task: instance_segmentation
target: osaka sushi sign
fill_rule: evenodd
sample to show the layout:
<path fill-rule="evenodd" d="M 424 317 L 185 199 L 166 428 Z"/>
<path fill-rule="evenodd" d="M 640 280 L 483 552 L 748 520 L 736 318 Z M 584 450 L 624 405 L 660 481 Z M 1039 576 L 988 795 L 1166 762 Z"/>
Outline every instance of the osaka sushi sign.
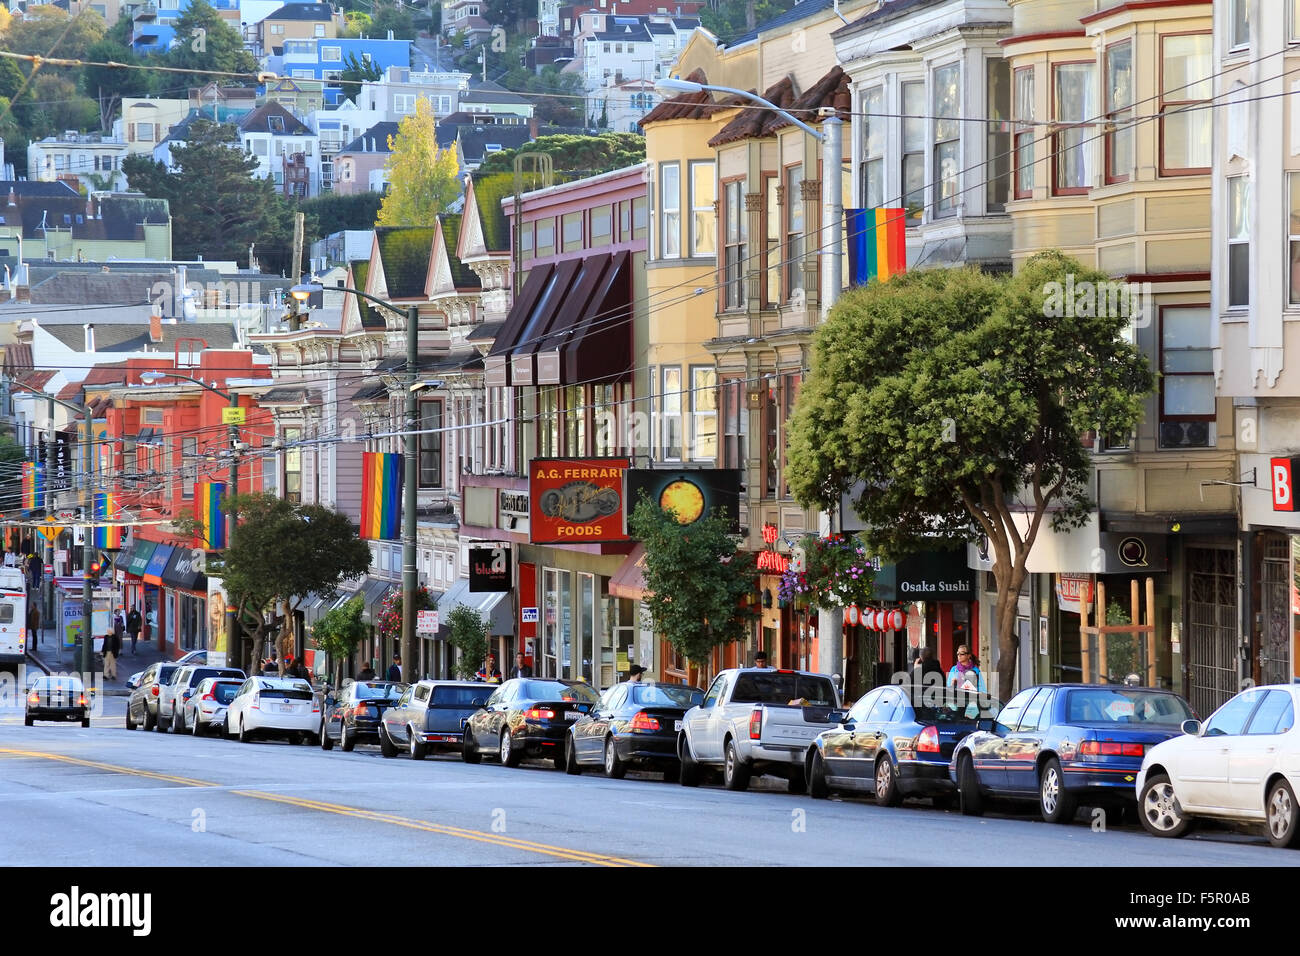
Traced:
<path fill-rule="evenodd" d="M 557 459 L 532 459 L 529 465 L 530 541 L 535 544 L 556 544 L 621 542 L 629 540 L 625 532 L 624 481 L 630 462 L 624 458 Z"/>

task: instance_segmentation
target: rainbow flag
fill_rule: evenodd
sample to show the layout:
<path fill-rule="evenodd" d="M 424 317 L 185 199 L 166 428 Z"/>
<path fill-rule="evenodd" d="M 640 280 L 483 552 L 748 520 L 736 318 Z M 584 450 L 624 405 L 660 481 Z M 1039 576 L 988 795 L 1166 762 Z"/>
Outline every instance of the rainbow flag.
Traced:
<path fill-rule="evenodd" d="M 225 493 L 226 485 L 222 482 L 204 482 L 199 485 L 196 506 L 196 518 L 204 527 L 203 536 L 208 549 L 223 549 L 226 545 L 226 517 L 220 503 Z"/>
<path fill-rule="evenodd" d="M 901 208 L 877 208 L 873 209 L 846 209 L 847 231 L 851 285 L 866 285 L 873 277 L 883 282 L 906 271 L 905 222 L 906 211 Z"/>
<path fill-rule="evenodd" d="M 26 462 L 22 464 L 22 510 L 34 510 L 43 506 L 42 501 L 44 493 L 44 468 L 40 463 Z"/>
<path fill-rule="evenodd" d="M 363 469 L 361 523 L 361 538 L 395 540 L 400 537 L 401 498 L 402 492 L 402 455 L 395 453 L 375 453 L 365 452 L 363 456 Z"/>
<path fill-rule="evenodd" d="M 97 524 L 94 528 L 94 547 L 101 549 L 120 549 L 122 545 L 122 527 L 118 525 L 103 525 Z M 95 494 L 94 503 L 94 516 L 96 520 L 116 520 L 117 511 L 116 496 L 110 493 Z"/>

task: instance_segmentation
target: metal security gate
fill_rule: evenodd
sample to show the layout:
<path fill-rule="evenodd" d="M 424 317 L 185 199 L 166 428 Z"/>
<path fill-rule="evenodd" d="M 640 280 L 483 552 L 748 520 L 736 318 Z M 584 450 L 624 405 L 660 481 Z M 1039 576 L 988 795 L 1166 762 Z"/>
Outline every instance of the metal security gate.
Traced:
<path fill-rule="evenodd" d="M 1289 656 L 1291 623 L 1290 614 L 1290 537 L 1269 535 L 1266 540 L 1262 562 L 1261 584 L 1262 624 L 1258 657 L 1259 671 L 1258 683 L 1265 685 L 1290 682 L 1289 672 L 1290 664 Z"/>
<path fill-rule="evenodd" d="M 1187 668 L 1190 702 L 1199 717 L 1203 719 L 1238 692 L 1237 627 L 1236 553 L 1228 549 L 1187 548 L 1188 582 L 1188 633 Z"/>

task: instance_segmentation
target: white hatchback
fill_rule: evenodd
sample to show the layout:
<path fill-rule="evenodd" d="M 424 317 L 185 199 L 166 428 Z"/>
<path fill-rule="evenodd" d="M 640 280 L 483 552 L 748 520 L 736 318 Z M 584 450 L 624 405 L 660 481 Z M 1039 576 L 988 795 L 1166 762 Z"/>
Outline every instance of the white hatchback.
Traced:
<path fill-rule="evenodd" d="M 1278 685 L 1250 688 L 1228 701 L 1203 723 L 1191 719 L 1183 724 L 1184 735 L 1158 744 L 1146 753 L 1136 783 L 1139 816 L 1146 831 L 1158 836 L 1179 837 L 1188 832 L 1198 817 L 1262 823 L 1273 846 L 1286 847 L 1300 846 L 1300 807 L 1296 795 L 1300 788 L 1300 736 L 1295 722 L 1300 685 Z"/>
<path fill-rule="evenodd" d="M 240 742 L 250 742 L 255 737 L 284 737 L 292 743 L 315 742 L 321 721 L 320 707 L 310 684 L 306 680 L 258 676 L 245 680 L 229 704 L 225 720 L 227 733 L 238 736 Z"/>

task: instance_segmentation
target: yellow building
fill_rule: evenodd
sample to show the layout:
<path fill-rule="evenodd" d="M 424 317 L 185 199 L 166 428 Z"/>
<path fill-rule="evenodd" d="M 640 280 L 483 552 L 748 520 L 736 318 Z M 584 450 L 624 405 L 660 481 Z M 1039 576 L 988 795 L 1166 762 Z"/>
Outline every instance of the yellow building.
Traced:
<path fill-rule="evenodd" d="M 338 23 L 333 13 L 331 5 L 327 3 L 306 3 L 292 2 L 285 5 L 265 18 L 258 26 L 258 36 L 263 55 L 277 55 L 282 54 L 285 40 L 290 39 L 333 38 L 338 37 Z"/>

